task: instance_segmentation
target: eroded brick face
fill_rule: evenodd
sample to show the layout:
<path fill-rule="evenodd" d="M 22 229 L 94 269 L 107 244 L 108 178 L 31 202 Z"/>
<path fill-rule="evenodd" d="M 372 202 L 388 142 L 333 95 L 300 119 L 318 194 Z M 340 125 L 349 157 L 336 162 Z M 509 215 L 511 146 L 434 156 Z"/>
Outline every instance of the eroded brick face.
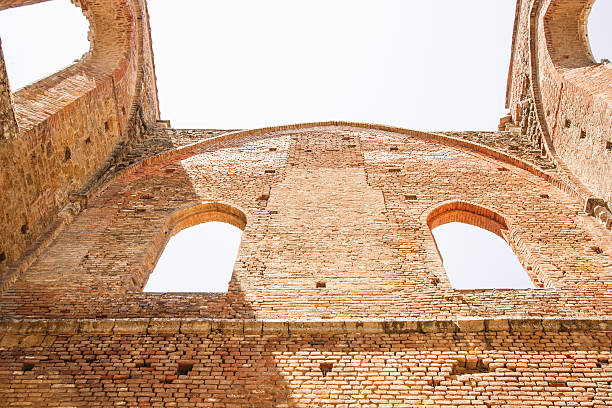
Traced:
<path fill-rule="evenodd" d="M 610 284 L 611 239 L 598 221 L 584 213 L 579 198 L 553 185 L 537 164 L 546 163 L 521 146 L 516 150 L 524 161 L 469 143 L 475 138 L 496 144 L 501 134 L 455 134 L 451 137 L 344 125 L 226 134 L 216 132 L 161 129 L 135 149 L 145 160 L 112 178 L 27 270 L 0 297 L 4 334 L 0 341 L 0 394 L 8 405 L 87 406 L 239 406 L 466 406 L 476 404 L 487 406 L 606 406 L 610 400 L 610 336 L 605 318 L 612 308 Z M 190 208 L 204 208 L 218 202 L 245 216 L 246 224 L 228 294 L 141 292 L 174 225 L 192 225 Z M 447 206 L 446 218 L 473 205 L 488 209 L 476 218 L 489 217 L 496 230 L 510 242 L 538 289 L 453 291 L 446 276 L 427 222 Z M 574 319 L 588 316 L 600 320 L 568 326 Z"/>

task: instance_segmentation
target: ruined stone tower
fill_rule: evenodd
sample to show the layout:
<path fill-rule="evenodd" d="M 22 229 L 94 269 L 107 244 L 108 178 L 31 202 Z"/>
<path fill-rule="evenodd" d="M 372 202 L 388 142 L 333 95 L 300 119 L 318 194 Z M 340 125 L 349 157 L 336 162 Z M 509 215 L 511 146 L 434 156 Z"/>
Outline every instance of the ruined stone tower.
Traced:
<path fill-rule="evenodd" d="M 429 133 L 362 123 L 314 123 L 235 132 L 170 129 L 159 115 L 145 0 L 76 0 L 91 23 L 91 50 L 79 63 L 11 94 L 2 57 L 0 60 L 0 405 L 41 407 L 148 406 L 402 407 L 433 406 L 608 406 L 612 404 L 612 222 L 608 204 L 612 197 L 612 67 L 593 61 L 584 28 L 592 0 L 518 0 L 507 99 L 510 116 L 501 120 L 501 131 Z M 228 293 L 144 293 L 143 287 L 168 238 L 185 227 L 212 220 L 228 222 L 244 230 Z M 435 226 L 453 221 L 474 224 L 500 235 L 511 246 L 536 287 L 524 290 L 453 290 L 430 232 Z M 26 0 L 0 0 L 0 10 L 37 2 Z"/>

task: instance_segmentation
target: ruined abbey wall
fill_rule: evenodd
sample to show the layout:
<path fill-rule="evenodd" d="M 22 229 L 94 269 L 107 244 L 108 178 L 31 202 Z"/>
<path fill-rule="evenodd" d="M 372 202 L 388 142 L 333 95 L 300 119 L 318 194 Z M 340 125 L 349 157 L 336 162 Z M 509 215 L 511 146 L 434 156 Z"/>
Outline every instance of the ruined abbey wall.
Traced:
<path fill-rule="evenodd" d="M 0 57 L 0 338 L 0 406 L 98 407 L 105 406 L 158 407 L 273 407 L 570 406 L 603 407 L 612 405 L 612 222 L 608 215 L 610 160 L 606 139 L 610 134 L 610 66 L 592 62 L 582 32 L 591 0 L 518 0 L 509 84 L 507 131 L 427 133 L 379 125 L 333 122 L 241 131 L 167 129 L 159 120 L 146 3 L 138 0 L 76 1 L 90 21 L 92 50 L 77 64 L 12 94 Z M 228 222 L 244 230 L 228 293 L 145 293 L 141 291 L 169 237 L 185 227 L 212 220 Z M 430 229 L 451 220 L 471 223 L 496 233 L 510 245 L 536 287 L 532 289 L 453 290 Z M 0 9 L 37 2 L 0 0 Z"/>
<path fill-rule="evenodd" d="M 52 234 L 83 206 L 83 197 L 86 193 L 88 180 L 96 178 L 113 165 L 113 157 L 120 153 L 123 146 L 141 137 L 145 128 L 154 126 L 158 116 L 156 89 L 148 22 L 145 1 L 77 2 L 90 22 L 91 51 L 78 62 L 59 72 L 21 89 L 9 97 L 10 90 L 5 73 L 4 60 L 0 61 L 0 114 L 3 120 L 2 133 L 0 137 L 0 194 L 3 198 L 0 202 L 0 282 L 11 278 L 18 263 L 29 262 L 27 248 L 35 247 L 43 234 Z M 21 1 L 2 1 L 0 10 L 25 4 Z"/>
<path fill-rule="evenodd" d="M 0 307 L 4 317 L 148 317 L 197 316 L 228 318 L 376 318 L 522 315 L 573 316 L 577 314 L 606 315 L 612 312 L 607 268 L 611 261 L 610 239 L 594 218 L 583 212 L 582 202 L 556 186 L 534 165 L 508 157 L 502 161 L 478 150 L 451 137 L 337 126 L 223 135 L 144 161 L 116 177 L 100 194 L 88 200 L 88 206 L 49 247 L 47 251 L 0 298 Z M 459 202 L 488 209 L 502 216 L 508 225 L 507 238 L 539 289 L 529 291 L 495 291 L 457 292 L 451 288 L 429 230 L 428 218 L 441 204 Z M 246 225 L 228 296 L 216 294 L 160 295 L 140 292 L 176 222 L 207 210 L 207 204 L 222 203 L 245 214 Z M 325 282 L 325 289 L 317 288 L 317 282 Z"/>
<path fill-rule="evenodd" d="M 591 53 L 586 26 L 589 13 L 594 0 L 522 0 L 517 2 L 517 15 L 515 23 L 511 66 L 509 76 L 507 102 L 514 123 L 521 128 L 522 133 L 539 145 L 576 179 L 577 184 L 582 184 L 582 196 L 592 195 L 609 203 L 612 198 L 612 114 L 612 64 L 595 62 Z"/>
<path fill-rule="evenodd" d="M 174 402 L 182 406 L 403 406 L 519 405 L 606 406 L 611 396 L 609 365 L 612 297 L 608 267 L 612 260 L 612 238 L 598 221 L 584 212 L 580 201 L 560 176 L 542 170 L 527 144 L 513 146 L 514 155 L 469 140 L 477 138 L 495 145 L 505 134 L 433 134 L 367 125 L 337 123 L 229 133 L 159 129 L 141 147 L 141 159 L 101 187 L 78 216 L 0 298 L 4 335 L 0 342 L 0 395 L 8 401 L 46 402 L 51 406 L 111 406 L 121 401 L 129 406 L 165 406 Z M 503 233 L 538 287 L 528 290 L 452 290 L 427 222 L 448 204 L 466 217 L 499 215 L 506 229 Z M 245 228 L 228 293 L 145 293 L 141 291 L 166 240 L 178 228 L 199 222 L 218 218 Z"/>

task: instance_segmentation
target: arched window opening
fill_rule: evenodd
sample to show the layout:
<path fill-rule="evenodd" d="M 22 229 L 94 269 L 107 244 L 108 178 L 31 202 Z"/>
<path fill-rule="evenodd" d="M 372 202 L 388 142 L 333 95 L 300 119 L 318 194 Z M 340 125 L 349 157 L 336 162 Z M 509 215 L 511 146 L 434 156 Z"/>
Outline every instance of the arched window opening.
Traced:
<path fill-rule="evenodd" d="M 612 41 L 609 40 L 612 38 L 612 27 L 610 23 L 610 16 L 612 16 L 612 2 L 608 0 L 597 0 L 593 5 L 588 18 L 588 33 L 591 51 L 595 60 L 599 62 L 603 59 L 612 60 Z"/>
<path fill-rule="evenodd" d="M 428 223 L 448 277 L 453 288 L 458 290 L 481 289 L 526 289 L 535 287 L 532 281 L 508 243 L 503 237 L 502 232 L 508 228 L 502 217 L 489 210 L 464 203 L 452 203 L 443 206 L 432 212 L 428 218 Z"/>
<path fill-rule="evenodd" d="M 165 229 L 161 231 L 156 243 L 165 241 L 164 237 L 171 236 L 161 254 L 143 290 L 145 292 L 227 292 L 228 290 L 243 231 L 246 225 L 246 216 L 242 211 L 221 203 L 210 203 L 197 205 L 176 212 L 169 217 Z"/>
<path fill-rule="evenodd" d="M 52 74 L 73 63 L 90 50 L 90 44 L 87 37 L 89 26 L 89 22 L 80 9 L 67 0 L 54 0 L 28 6 L 7 9 L 0 12 L 0 33 L 8 77 L 13 92 L 27 85 Z"/>
<path fill-rule="evenodd" d="M 242 230 L 226 222 L 210 221 L 181 230 L 169 240 L 154 269 L 144 289 L 145 292 L 227 292 L 241 240 Z"/>

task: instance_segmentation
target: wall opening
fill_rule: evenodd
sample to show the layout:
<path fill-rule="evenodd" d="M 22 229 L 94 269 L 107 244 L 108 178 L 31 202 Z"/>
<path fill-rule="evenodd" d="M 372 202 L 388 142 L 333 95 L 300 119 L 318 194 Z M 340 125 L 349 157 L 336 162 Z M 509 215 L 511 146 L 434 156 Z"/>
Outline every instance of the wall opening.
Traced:
<path fill-rule="evenodd" d="M 143 289 L 144 292 L 227 292 L 243 231 L 246 226 L 246 216 L 242 211 L 222 203 L 207 203 L 188 207 L 175 212 L 166 220 L 166 224 L 154 241 L 155 245 L 150 250 L 151 257 L 157 255 L 157 262 Z M 137 282 L 132 283 L 137 286 Z"/>
<path fill-rule="evenodd" d="M 509 244 L 504 237 L 507 226 L 502 217 L 492 211 L 466 203 L 457 202 L 444 205 L 433 211 L 428 218 L 428 222 L 444 267 L 452 287 L 459 290 L 480 289 L 527 289 L 536 287 L 523 267 Z"/>
<path fill-rule="evenodd" d="M 90 50 L 90 44 L 88 40 L 89 22 L 80 9 L 67 0 L 53 0 L 28 6 L 7 9 L 0 12 L 0 33 L 8 77 L 13 92 L 27 85 L 52 74 L 77 61 Z"/>
<path fill-rule="evenodd" d="M 591 9 L 588 19 L 588 36 L 592 54 L 596 61 L 599 62 L 603 59 L 612 60 L 612 41 L 609 40 L 612 38 L 612 26 L 610 23 L 610 18 L 612 15 L 612 2 L 608 0 L 596 0 Z"/>
<path fill-rule="evenodd" d="M 225 222 L 211 221 L 199 224 L 183 229 L 170 238 L 144 288 L 143 292 L 213 292 L 222 293 L 228 290 L 242 235 L 242 229 Z"/>

